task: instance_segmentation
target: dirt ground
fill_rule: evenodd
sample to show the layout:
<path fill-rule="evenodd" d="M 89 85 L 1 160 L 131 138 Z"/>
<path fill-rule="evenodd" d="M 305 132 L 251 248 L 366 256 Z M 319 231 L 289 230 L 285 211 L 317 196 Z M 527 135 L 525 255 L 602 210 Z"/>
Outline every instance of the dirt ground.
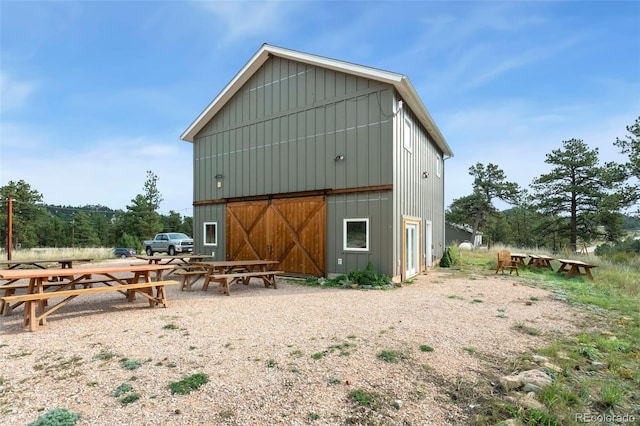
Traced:
<path fill-rule="evenodd" d="M 585 313 L 556 299 L 555 295 L 515 275 L 471 274 L 443 270 L 430 272 L 394 290 L 359 290 L 310 287 L 282 279 L 277 289 L 266 289 L 257 282 L 232 286 L 230 297 L 218 293 L 215 288 L 202 293 L 200 280 L 191 291 L 182 291 L 175 285 L 168 289 L 169 308 L 150 309 L 142 300 L 130 303 L 112 293 L 77 299 L 51 316 L 45 329 L 34 333 L 23 331 L 21 310 L 0 319 L 0 424 L 25 424 L 58 407 L 83 415 L 76 425 L 146 424 L 161 425 L 236 424 L 240 425 L 289 424 L 329 425 L 351 423 L 433 425 L 467 424 L 478 411 L 478 395 L 493 391 L 500 376 L 517 370 L 517 359 L 558 338 L 573 334 L 587 324 Z M 171 394 L 169 384 L 196 373 L 205 373 L 211 380 L 189 395 Z M 115 394 L 125 382 L 140 399 L 126 404 Z M 376 396 L 376 404 L 364 405 L 353 398 L 358 391 Z M 132 371 L 124 367 L 123 360 L 140 360 L 140 367 Z M 394 355 L 393 361 L 382 355 Z"/>

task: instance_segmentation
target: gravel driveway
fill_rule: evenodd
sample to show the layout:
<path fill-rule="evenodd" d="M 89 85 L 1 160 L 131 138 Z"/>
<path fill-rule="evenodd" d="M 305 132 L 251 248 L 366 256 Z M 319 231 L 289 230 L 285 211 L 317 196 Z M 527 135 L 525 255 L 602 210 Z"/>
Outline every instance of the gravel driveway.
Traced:
<path fill-rule="evenodd" d="M 496 374 L 509 373 L 509 360 L 575 330 L 582 313 L 555 299 L 547 291 L 527 285 L 519 277 L 487 274 L 469 276 L 454 272 L 433 271 L 393 290 L 322 289 L 280 279 L 278 290 L 266 289 L 255 280 L 249 286 L 233 285 L 230 296 L 220 295 L 214 287 L 202 293 L 200 279 L 191 292 L 180 291 L 177 285 L 168 287 L 169 307 L 151 309 L 140 298 L 132 304 L 113 292 L 75 300 L 50 317 L 44 330 L 33 333 L 21 330 L 22 310 L 0 320 L 0 424 L 25 424 L 54 409 L 63 408 L 82 415 L 76 425 L 196 425 L 389 424 L 434 425 L 467 424 L 477 408 L 452 394 L 463 388 L 486 389 Z M 169 384 L 198 373 L 205 373 L 210 381 L 188 395 L 172 394 Z M 134 402 L 121 402 L 129 394 Z"/>

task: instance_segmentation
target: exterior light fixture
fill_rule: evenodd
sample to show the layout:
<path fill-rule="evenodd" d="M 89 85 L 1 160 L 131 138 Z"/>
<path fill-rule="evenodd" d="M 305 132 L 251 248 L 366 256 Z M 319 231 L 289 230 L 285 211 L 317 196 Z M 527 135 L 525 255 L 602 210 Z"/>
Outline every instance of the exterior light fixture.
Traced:
<path fill-rule="evenodd" d="M 222 179 L 223 177 L 223 175 L 221 174 L 216 174 L 215 177 L 217 179 Z"/>
<path fill-rule="evenodd" d="M 335 161 L 341 161 L 345 159 L 344 155 L 340 154 L 339 154 L 335 157 Z"/>
<path fill-rule="evenodd" d="M 429 173 L 428 171 L 424 171 L 423 173 L 422 171 L 422 176 L 423 178 L 427 178 L 429 177 Z"/>

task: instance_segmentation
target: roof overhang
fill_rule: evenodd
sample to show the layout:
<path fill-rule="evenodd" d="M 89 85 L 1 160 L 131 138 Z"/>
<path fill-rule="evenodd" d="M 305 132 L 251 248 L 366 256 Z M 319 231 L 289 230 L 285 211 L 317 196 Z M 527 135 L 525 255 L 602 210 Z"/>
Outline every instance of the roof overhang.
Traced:
<path fill-rule="evenodd" d="M 224 106 L 272 55 L 298 62 L 346 73 L 390 84 L 394 86 L 402 99 L 413 112 L 445 156 L 454 156 L 452 151 L 409 80 L 406 76 L 399 74 L 347 62 L 309 54 L 265 44 L 261 47 L 245 65 L 182 134 L 179 138 L 189 142 L 193 142 L 197 134 Z"/>

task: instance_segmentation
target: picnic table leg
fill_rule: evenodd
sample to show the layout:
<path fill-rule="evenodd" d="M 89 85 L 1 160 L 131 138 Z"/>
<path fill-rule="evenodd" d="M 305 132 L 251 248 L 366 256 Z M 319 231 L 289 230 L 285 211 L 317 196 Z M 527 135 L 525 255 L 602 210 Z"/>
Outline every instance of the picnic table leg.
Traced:
<path fill-rule="evenodd" d="M 560 273 L 564 273 L 568 272 L 567 265 L 566 263 L 562 262 L 557 272 Z"/>
<path fill-rule="evenodd" d="M 570 269 L 569 270 L 565 275 L 565 278 L 570 278 L 574 275 L 578 274 L 579 275 L 578 267 L 576 264 L 572 264 Z"/>
<path fill-rule="evenodd" d="M 189 275 L 182 275 L 181 279 L 180 284 L 181 291 L 188 290 L 190 291 L 191 289 L 191 280 Z"/>
<path fill-rule="evenodd" d="M 584 269 L 585 269 L 585 273 L 590 280 L 593 281 L 594 281 L 594 279 L 591 273 L 591 267 L 587 266 L 585 266 Z"/>
<path fill-rule="evenodd" d="M 225 295 L 229 296 L 230 295 L 229 291 L 230 283 L 230 279 L 228 278 L 226 278 L 220 281 L 220 285 L 221 289 Z"/>
<path fill-rule="evenodd" d="M 153 299 L 154 296 L 152 288 L 145 288 L 138 290 L 149 295 L 148 301 L 151 308 L 155 307 L 157 303 L 157 301 Z"/>
<path fill-rule="evenodd" d="M 157 300 L 156 304 L 162 304 L 163 307 L 168 307 L 168 305 L 166 295 L 165 286 L 156 286 L 156 300 Z"/>
<path fill-rule="evenodd" d="M 202 291 L 207 291 L 211 278 L 211 272 L 210 272 L 206 274 L 205 282 L 204 280 Z"/>
<path fill-rule="evenodd" d="M 25 307 L 23 325 L 24 328 L 29 328 L 29 330 L 33 332 L 37 330 L 37 322 L 35 321 L 36 315 L 36 301 L 25 301 Z"/>
<path fill-rule="evenodd" d="M 10 316 L 12 311 L 11 304 L 7 302 L 1 301 L 0 304 L 0 308 L 3 316 Z M 4 297 L 5 296 L 10 296 L 14 294 L 15 294 L 15 289 L 5 289 Z"/>
<path fill-rule="evenodd" d="M 45 312 L 47 304 L 47 300 L 40 300 L 39 299 L 38 304 L 37 314 L 41 316 L 40 320 L 36 322 L 40 325 L 46 325 L 46 316 L 43 315 Z M 35 321 L 33 321 L 35 317 L 32 317 L 31 321 L 32 327 L 34 322 Z M 31 330 L 34 331 L 36 330 Z"/>

